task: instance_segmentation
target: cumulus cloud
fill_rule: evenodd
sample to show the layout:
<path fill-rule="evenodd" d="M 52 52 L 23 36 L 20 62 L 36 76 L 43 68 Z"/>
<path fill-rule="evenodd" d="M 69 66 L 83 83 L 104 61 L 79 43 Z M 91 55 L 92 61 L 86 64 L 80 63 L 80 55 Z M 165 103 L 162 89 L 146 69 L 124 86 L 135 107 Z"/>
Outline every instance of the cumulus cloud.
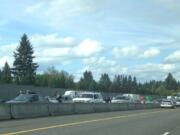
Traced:
<path fill-rule="evenodd" d="M 76 42 L 74 38 L 72 37 L 61 37 L 56 34 L 51 34 L 47 35 L 34 35 L 31 37 L 31 41 L 33 45 L 34 43 L 35 47 L 44 47 L 42 48 L 47 47 L 67 47 L 75 45 Z"/>
<path fill-rule="evenodd" d="M 151 48 L 149 49 L 144 51 L 142 55 L 140 55 L 140 57 L 145 58 L 155 57 L 156 56 L 160 54 L 160 50 L 156 48 Z"/>
<path fill-rule="evenodd" d="M 13 63 L 13 58 L 9 56 L 2 56 L 4 57 L 0 57 L 0 70 L 3 66 L 4 68 L 5 62 L 9 62 L 8 63 L 11 67 Z"/>
<path fill-rule="evenodd" d="M 160 64 L 148 63 L 146 64 L 140 65 L 136 65 L 130 72 L 134 75 L 138 77 L 138 79 L 142 81 L 151 80 L 162 80 L 166 77 L 169 72 L 173 73 L 177 72 L 177 68 L 175 64 Z"/>
<path fill-rule="evenodd" d="M 7 61 L 10 66 L 12 66 L 13 62 L 14 57 L 13 59 L 13 53 L 15 50 L 18 44 L 8 44 L 6 45 L 0 45 L 0 51 L 1 49 L 0 58 L 0 67 L 1 69 L 4 65 L 6 61 Z"/>
<path fill-rule="evenodd" d="M 179 63 L 180 61 L 180 50 L 176 51 L 166 57 L 164 61 L 167 63 Z"/>
<path fill-rule="evenodd" d="M 125 57 L 132 58 L 149 58 L 154 57 L 160 54 L 160 50 L 156 48 L 152 48 L 144 49 L 137 46 L 128 46 L 130 47 L 117 48 L 117 47 L 113 49 L 112 54 L 113 52 L 113 55 L 117 58 Z"/>
<path fill-rule="evenodd" d="M 92 56 L 97 53 L 101 52 L 103 49 L 103 47 L 100 42 L 93 40 L 89 39 L 85 39 L 85 40 L 81 42 L 78 46 L 74 47 L 73 53 L 74 52 L 76 56 L 83 57 L 88 57 Z"/>
<path fill-rule="evenodd" d="M 98 5 L 100 5 L 105 1 L 96 1 L 78 0 L 74 1 L 74 0 L 55 0 L 51 1 L 43 1 L 37 2 L 32 5 L 31 5 L 26 8 L 26 12 L 32 15 L 34 15 L 34 14 L 40 17 L 45 16 L 43 17 L 48 18 L 49 22 L 51 25 L 56 27 L 65 22 L 81 15 L 93 13 L 97 10 Z"/>
<path fill-rule="evenodd" d="M 115 57 L 119 58 L 118 57 L 124 56 L 122 57 L 132 56 L 136 56 L 138 54 L 139 50 L 137 46 L 129 46 L 131 47 L 118 48 L 114 48 L 113 51 L 113 55 L 114 53 Z"/>

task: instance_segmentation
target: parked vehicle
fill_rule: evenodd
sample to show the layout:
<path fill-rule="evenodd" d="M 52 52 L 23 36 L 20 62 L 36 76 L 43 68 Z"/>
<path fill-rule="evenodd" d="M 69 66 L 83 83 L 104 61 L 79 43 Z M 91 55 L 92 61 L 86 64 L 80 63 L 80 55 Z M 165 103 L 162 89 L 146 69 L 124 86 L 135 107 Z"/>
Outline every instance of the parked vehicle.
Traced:
<path fill-rule="evenodd" d="M 75 91 L 71 90 L 73 91 L 66 91 L 62 97 L 62 101 L 65 103 L 72 103 L 73 102 L 73 98 L 77 97 L 79 92 Z"/>
<path fill-rule="evenodd" d="M 164 100 L 163 100 L 160 105 L 161 108 L 175 108 L 176 107 L 175 103 L 171 100 L 166 100 L 168 99 Z"/>
<path fill-rule="evenodd" d="M 177 100 L 176 101 L 176 106 L 180 106 L 180 99 L 179 99 Z"/>
<path fill-rule="evenodd" d="M 141 95 L 135 94 L 124 94 L 122 95 L 129 98 L 131 102 L 136 103 L 141 103 L 140 96 Z"/>
<path fill-rule="evenodd" d="M 5 103 L 5 100 L 1 99 L 0 98 L 0 103 Z"/>
<path fill-rule="evenodd" d="M 93 92 L 83 92 L 79 94 L 78 97 L 74 98 L 73 97 L 73 102 L 76 103 L 76 102 L 89 103 L 105 103 L 105 101 L 104 101 L 102 96 L 101 93 Z"/>
<path fill-rule="evenodd" d="M 121 95 L 117 96 L 116 96 L 112 98 L 111 103 L 131 103 L 132 102 L 129 97 Z"/>
<path fill-rule="evenodd" d="M 49 103 L 59 103 L 59 101 L 54 97 L 46 96 L 48 97 L 44 97 L 48 100 Z"/>
<path fill-rule="evenodd" d="M 6 102 L 7 103 L 47 103 L 48 102 L 47 99 L 46 99 L 43 97 L 37 94 L 20 94 L 20 95 L 13 99 Z"/>

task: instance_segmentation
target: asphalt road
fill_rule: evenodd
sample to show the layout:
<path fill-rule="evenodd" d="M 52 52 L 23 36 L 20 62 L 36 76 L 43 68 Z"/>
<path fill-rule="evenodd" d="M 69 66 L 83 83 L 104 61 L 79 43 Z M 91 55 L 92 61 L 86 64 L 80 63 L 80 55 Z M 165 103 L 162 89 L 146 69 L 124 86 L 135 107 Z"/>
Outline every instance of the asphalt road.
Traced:
<path fill-rule="evenodd" d="M 51 117 L 44 118 L 28 119 L 19 120 L 3 121 L 0 122 L 0 135 L 29 135 L 180 135 L 180 107 L 175 109 L 156 109 L 144 110 L 128 111 L 116 112 L 102 113 L 88 114 L 78 115 Z"/>

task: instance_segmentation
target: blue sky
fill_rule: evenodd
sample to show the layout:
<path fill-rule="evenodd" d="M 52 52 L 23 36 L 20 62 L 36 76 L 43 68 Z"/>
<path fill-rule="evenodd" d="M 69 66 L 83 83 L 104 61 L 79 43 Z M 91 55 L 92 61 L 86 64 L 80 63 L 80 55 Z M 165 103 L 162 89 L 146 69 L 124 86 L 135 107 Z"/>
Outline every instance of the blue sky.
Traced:
<path fill-rule="evenodd" d="M 137 76 L 139 81 L 144 81 L 153 79 L 160 80 L 164 79 L 168 72 L 172 72 L 175 77 L 180 80 L 180 0 L 144 0 L 140 1 L 130 0 L 54 0 L 33 0 L 29 1 L 19 0 L 1 0 L 0 9 L 0 65 L 1 69 L 6 60 L 12 67 L 13 59 L 13 52 L 17 46 L 20 39 L 23 33 L 26 33 L 29 37 L 34 49 L 36 57 L 35 61 L 39 63 L 39 67 L 38 72 L 43 72 L 50 66 L 55 66 L 56 69 L 63 70 L 73 74 L 77 81 L 85 70 L 91 70 L 93 73 L 95 78 L 98 79 L 101 74 L 105 72 L 112 76 L 115 74 L 129 74 Z"/>

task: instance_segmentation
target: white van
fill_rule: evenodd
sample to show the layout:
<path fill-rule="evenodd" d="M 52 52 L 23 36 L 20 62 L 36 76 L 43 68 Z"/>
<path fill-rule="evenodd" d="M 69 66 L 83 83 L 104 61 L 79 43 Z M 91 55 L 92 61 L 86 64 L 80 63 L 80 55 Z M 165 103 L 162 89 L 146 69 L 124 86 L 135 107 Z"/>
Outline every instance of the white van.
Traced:
<path fill-rule="evenodd" d="M 74 98 L 73 99 L 74 104 L 75 103 L 79 102 L 84 103 L 105 103 L 105 101 L 104 101 L 102 96 L 101 93 L 95 92 L 82 92 L 80 93 L 79 93 L 78 97 Z"/>
<path fill-rule="evenodd" d="M 64 95 L 62 96 L 63 98 L 63 102 L 66 103 L 72 103 L 73 102 L 73 98 L 77 97 L 79 92 L 72 90 L 68 90 L 70 91 L 65 91 Z"/>

